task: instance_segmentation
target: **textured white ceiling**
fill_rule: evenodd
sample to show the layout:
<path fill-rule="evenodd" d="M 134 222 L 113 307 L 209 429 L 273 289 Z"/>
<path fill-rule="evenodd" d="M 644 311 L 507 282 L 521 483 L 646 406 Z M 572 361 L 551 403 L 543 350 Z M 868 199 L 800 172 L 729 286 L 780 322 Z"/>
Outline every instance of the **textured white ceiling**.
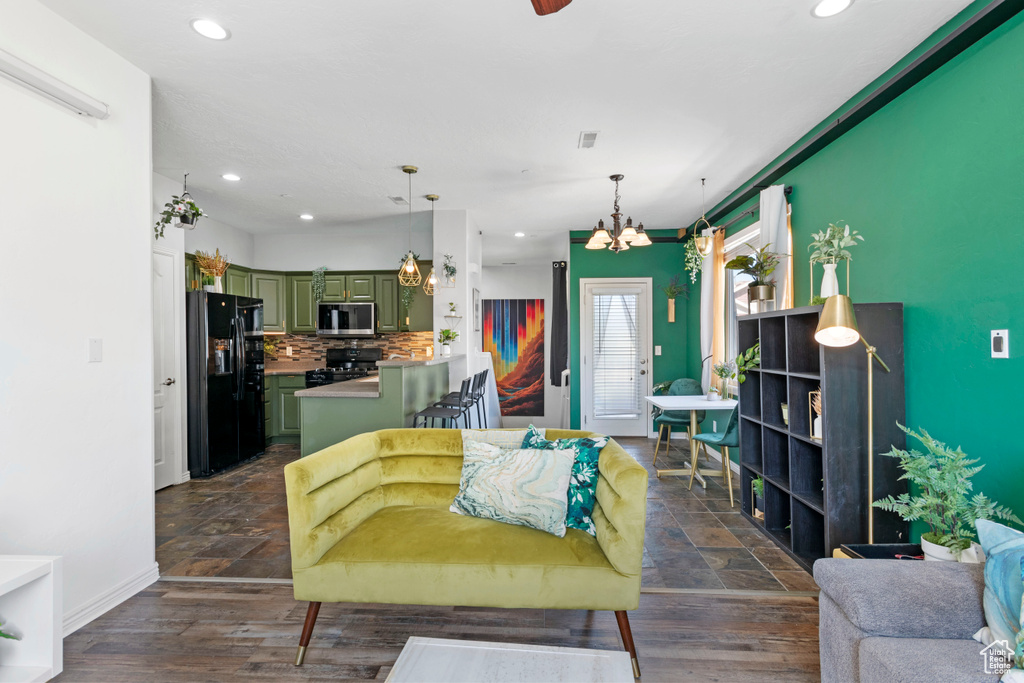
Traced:
<path fill-rule="evenodd" d="M 152 75 L 154 84 L 154 167 L 169 178 L 190 171 L 190 191 L 213 218 L 257 234 L 338 230 L 353 222 L 406 212 L 387 198 L 408 193 L 401 164 L 419 165 L 413 186 L 415 211 L 430 211 L 424 193 L 440 194 L 439 208 L 469 208 L 484 232 L 485 264 L 548 258 L 569 229 L 586 229 L 611 212 L 613 186 L 606 176 L 623 172 L 621 209 L 650 228 L 674 228 L 694 221 L 701 209 L 700 177 L 707 176 L 709 208 L 957 13 L 970 0 L 857 0 L 849 11 L 826 21 L 810 16 L 811 0 L 577 0 L 557 14 L 538 18 L 528 0 L 308 0 L 286 3 L 275 0 L 41 0 L 45 4 Z M 192 32 L 190 18 L 213 18 L 231 31 L 232 39 L 215 43 Z M 581 130 L 600 130 L 595 149 L 576 149 Z M 534 242 L 512 238 L 517 229 L 543 238 Z M 241 174 L 243 181 L 230 184 L 219 177 L 227 171 Z M 305 210 L 317 215 L 313 224 L 296 218 Z"/>

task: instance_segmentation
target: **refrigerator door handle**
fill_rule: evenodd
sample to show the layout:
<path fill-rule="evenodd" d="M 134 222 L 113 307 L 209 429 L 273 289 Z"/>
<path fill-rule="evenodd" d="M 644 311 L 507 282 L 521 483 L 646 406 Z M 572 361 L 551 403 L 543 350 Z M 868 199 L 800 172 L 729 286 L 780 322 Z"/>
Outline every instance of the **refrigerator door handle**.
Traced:
<path fill-rule="evenodd" d="M 237 372 L 236 376 L 237 380 L 237 390 L 235 398 L 239 401 L 243 399 L 245 391 L 244 383 L 245 367 L 246 367 L 244 321 L 241 316 L 237 316 L 235 322 L 238 348 L 237 357 Z"/>

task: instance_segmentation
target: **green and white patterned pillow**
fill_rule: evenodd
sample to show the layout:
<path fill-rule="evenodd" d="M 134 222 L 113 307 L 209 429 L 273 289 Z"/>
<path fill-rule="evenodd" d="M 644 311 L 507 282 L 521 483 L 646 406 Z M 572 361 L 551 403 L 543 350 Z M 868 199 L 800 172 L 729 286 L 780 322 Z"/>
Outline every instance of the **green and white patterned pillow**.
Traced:
<path fill-rule="evenodd" d="M 464 442 L 464 459 L 460 482 L 460 489 L 449 510 L 455 513 L 535 528 L 563 538 L 566 530 L 567 491 L 574 458 L 574 450 L 523 449 L 507 450 L 491 444 L 469 440 Z"/>
<path fill-rule="evenodd" d="M 522 444 L 522 448 L 560 449 L 571 448 L 574 452 L 574 462 L 569 486 L 566 527 L 580 529 L 596 537 L 596 530 L 592 517 L 594 507 L 596 503 L 596 487 L 599 476 L 598 464 L 600 452 L 610 439 L 606 437 L 546 440 L 544 432 L 530 425 Z"/>

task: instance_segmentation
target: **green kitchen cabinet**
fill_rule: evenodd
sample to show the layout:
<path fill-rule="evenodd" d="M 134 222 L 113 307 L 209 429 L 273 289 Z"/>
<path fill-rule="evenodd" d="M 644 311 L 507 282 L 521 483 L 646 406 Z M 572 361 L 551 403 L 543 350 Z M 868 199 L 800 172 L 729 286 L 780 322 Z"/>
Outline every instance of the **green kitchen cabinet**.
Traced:
<path fill-rule="evenodd" d="M 346 301 L 347 285 L 346 276 L 342 275 L 325 275 L 325 281 L 324 292 L 322 301 L 331 303 L 342 302 Z"/>
<path fill-rule="evenodd" d="M 375 275 L 376 301 L 378 305 L 378 331 L 383 333 L 400 331 L 399 306 L 399 288 L 397 275 Z"/>
<path fill-rule="evenodd" d="M 192 254 L 185 254 L 185 285 L 186 291 L 201 290 L 202 286 L 202 274 Z M 194 281 L 195 287 L 192 286 Z"/>
<path fill-rule="evenodd" d="M 275 429 L 277 436 L 296 436 L 300 434 L 301 424 L 299 399 L 295 396 L 295 392 L 305 388 L 305 375 L 282 375 L 277 377 L 278 381 L 277 402 L 275 416 L 278 420 Z"/>
<path fill-rule="evenodd" d="M 403 323 L 402 329 L 406 331 L 433 331 L 433 297 L 426 294 L 423 290 L 422 285 L 414 288 L 414 294 L 413 301 Z M 444 289 L 437 289 L 435 296 L 443 296 Z"/>
<path fill-rule="evenodd" d="M 313 334 L 316 330 L 316 306 L 313 295 L 312 284 L 312 275 L 288 275 L 286 279 L 287 299 L 287 308 L 286 331 L 293 333 L 300 333 Z"/>
<path fill-rule="evenodd" d="M 322 301 L 330 303 L 341 302 L 371 302 L 375 300 L 375 276 L 371 274 L 353 274 L 349 275 L 337 274 L 326 274 L 325 279 L 325 289 Z"/>
<path fill-rule="evenodd" d="M 267 272 L 251 272 L 250 277 L 250 289 L 252 297 L 263 299 L 264 321 L 264 330 L 272 332 L 284 332 L 287 314 L 286 278 L 283 274 Z"/>
<path fill-rule="evenodd" d="M 239 296 L 251 296 L 250 281 L 250 272 L 248 269 L 236 266 L 229 266 L 223 278 L 222 284 L 224 289 L 224 293 Z"/>

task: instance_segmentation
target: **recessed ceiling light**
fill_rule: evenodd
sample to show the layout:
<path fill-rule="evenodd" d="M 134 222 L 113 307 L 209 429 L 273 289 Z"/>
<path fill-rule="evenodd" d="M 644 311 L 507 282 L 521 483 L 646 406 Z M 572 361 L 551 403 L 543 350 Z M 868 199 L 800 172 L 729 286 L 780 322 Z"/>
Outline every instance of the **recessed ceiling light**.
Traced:
<path fill-rule="evenodd" d="M 222 174 L 222 178 L 229 181 L 240 181 L 241 177 L 236 174 L 230 173 Z"/>
<path fill-rule="evenodd" d="M 520 238 L 525 237 L 525 233 L 523 232 L 518 232 L 514 233 L 514 235 L 515 237 Z"/>
<path fill-rule="evenodd" d="M 191 26 L 196 32 L 205 37 L 215 40 L 224 40 L 230 37 L 229 31 L 210 19 L 195 19 L 191 21 Z"/>
<path fill-rule="evenodd" d="M 306 220 L 313 220 L 314 216 L 312 214 L 304 213 L 299 216 L 301 219 Z"/>
<path fill-rule="evenodd" d="M 852 4 L 854 0 L 820 0 L 812 10 L 812 15 L 819 18 L 827 18 L 836 15 L 849 8 Z"/>

